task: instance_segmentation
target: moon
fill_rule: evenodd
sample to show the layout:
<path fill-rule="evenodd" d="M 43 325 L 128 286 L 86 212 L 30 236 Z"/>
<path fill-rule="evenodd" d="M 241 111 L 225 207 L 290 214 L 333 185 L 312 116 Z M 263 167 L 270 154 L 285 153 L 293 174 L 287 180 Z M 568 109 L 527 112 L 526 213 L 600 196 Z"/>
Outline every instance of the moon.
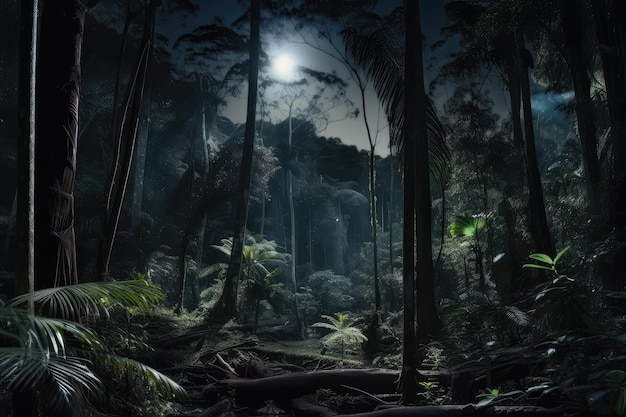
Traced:
<path fill-rule="evenodd" d="M 295 66 L 294 62 L 292 58 L 286 55 L 279 55 L 274 61 L 273 68 L 275 73 L 278 77 L 285 78 L 290 78 L 293 74 L 294 66 Z"/>

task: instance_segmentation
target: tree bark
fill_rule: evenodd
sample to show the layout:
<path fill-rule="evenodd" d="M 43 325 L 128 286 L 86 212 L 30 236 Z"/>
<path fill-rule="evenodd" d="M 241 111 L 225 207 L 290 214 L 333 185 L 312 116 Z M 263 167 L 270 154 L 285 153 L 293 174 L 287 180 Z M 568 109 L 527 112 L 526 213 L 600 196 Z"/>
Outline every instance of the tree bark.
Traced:
<path fill-rule="evenodd" d="M 562 410 L 555 408 L 556 409 L 528 406 L 512 406 L 478 407 L 471 404 L 465 405 L 422 406 L 410 407 L 398 407 L 379 410 L 367 413 L 358 413 L 348 415 L 352 417 L 429 417 L 452 416 L 496 416 L 519 417 L 549 416 L 558 417 L 564 415 Z M 339 415 L 336 417 L 343 417 Z"/>
<path fill-rule="evenodd" d="M 35 221 L 34 214 L 35 192 L 35 150 L 36 138 L 35 121 L 36 99 L 36 71 L 39 28 L 39 0 L 23 1 L 21 9 L 19 92 L 18 93 L 19 106 L 18 167 L 18 180 L 16 200 L 14 204 L 18 207 L 16 219 L 16 296 L 34 291 L 34 233 Z"/>
<path fill-rule="evenodd" d="M 21 28 L 20 32 L 19 83 L 18 99 L 19 103 L 18 164 L 18 181 L 16 203 L 18 209 L 16 219 L 16 295 L 34 292 L 35 283 L 34 260 L 34 236 L 35 219 L 34 215 L 35 193 L 35 153 L 36 131 L 35 127 L 36 105 L 36 93 L 37 53 L 39 30 L 39 0 L 31 0 L 22 2 L 20 14 Z M 13 417 L 37 417 L 39 413 L 39 403 L 36 389 L 26 389 L 12 393 Z M 33 304 L 29 303 L 29 310 L 31 314 L 35 311 Z"/>
<path fill-rule="evenodd" d="M 344 386 L 349 386 L 370 392 L 383 393 L 395 393 L 398 376 L 398 371 L 383 369 L 337 369 L 335 370 L 327 370 L 307 372 L 297 372 L 256 379 L 230 379 L 221 381 L 209 387 L 209 391 L 216 389 L 231 389 L 235 391 L 236 397 L 246 401 L 295 398 L 309 393 L 313 393 L 317 390 L 323 388 L 339 390 Z"/>
<path fill-rule="evenodd" d="M 80 64 L 84 26 L 85 9 L 80 1 L 63 1 L 59 2 L 47 2 L 42 21 L 37 76 L 37 103 L 37 118 L 36 129 L 38 133 L 35 155 L 37 169 L 35 175 L 35 277 L 35 290 L 78 283 L 74 226 L 74 188 L 78 131 L 78 114 L 80 91 Z"/>
<path fill-rule="evenodd" d="M 415 160 L 415 186 L 416 190 L 415 215 L 417 267 L 416 281 L 417 344 L 425 343 L 428 337 L 435 336 L 439 333 L 441 326 L 436 307 L 435 294 L 435 281 L 432 257 L 432 214 L 431 207 L 429 149 L 427 131 L 427 99 L 424 86 L 424 78 L 422 57 L 421 26 L 419 9 L 416 5 L 415 20 L 411 23 L 416 28 L 409 28 L 409 33 L 414 29 L 411 46 L 407 46 L 407 53 L 415 55 L 418 59 L 414 74 L 408 76 L 415 77 L 416 109 L 415 117 L 417 122 L 416 127 L 414 154 Z M 404 120 L 414 117 L 409 113 Z"/>
<path fill-rule="evenodd" d="M 150 123 L 151 91 L 151 82 L 147 80 L 144 96 L 141 120 L 139 127 L 137 142 L 137 148 L 134 165 L 132 204 L 131 217 L 131 227 L 134 231 L 140 225 L 143 208 L 144 182 L 146 162 L 146 156 L 148 144 Z"/>

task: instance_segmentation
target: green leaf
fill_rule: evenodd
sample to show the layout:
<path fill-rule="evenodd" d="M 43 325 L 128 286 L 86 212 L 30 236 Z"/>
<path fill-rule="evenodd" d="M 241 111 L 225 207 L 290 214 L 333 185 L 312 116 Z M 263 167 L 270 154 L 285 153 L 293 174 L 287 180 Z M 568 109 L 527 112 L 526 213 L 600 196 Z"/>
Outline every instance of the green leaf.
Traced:
<path fill-rule="evenodd" d="M 161 302 L 164 296 L 159 287 L 144 280 L 130 280 L 126 281 L 96 282 L 78 284 L 38 290 L 31 294 L 26 294 L 14 298 L 7 303 L 7 307 L 25 308 L 32 299 L 37 313 L 42 316 L 58 317 L 78 323 L 82 318 L 92 316 L 99 316 L 110 303 L 114 303 L 126 308 L 133 308 L 143 312 L 150 312 L 154 304 Z"/>
<path fill-rule="evenodd" d="M 199 273 L 199 278 L 204 278 L 216 272 L 221 271 L 226 269 L 228 265 L 224 263 L 217 263 L 212 265 L 211 265 L 206 268 Z"/>
<path fill-rule="evenodd" d="M 609 381 L 613 383 L 619 383 L 623 382 L 626 378 L 626 372 L 622 370 L 620 370 L 614 369 L 614 370 L 607 371 L 606 376 Z"/>
<path fill-rule="evenodd" d="M 531 264 L 525 264 L 521 267 L 526 268 L 542 269 L 544 270 L 553 271 L 553 269 L 549 267 L 543 266 L 545 265 Z"/>
<path fill-rule="evenodd" d="M 551 257 L 545 254 L 541 253 L 536 253 L 528 255 L 530 258 L 547 264 L 552 265 L 555 263 Z"/>
<path fill-rule="evenodd" d="M 570 248 L 570 246 L 565 247 L 565 248 L 558 252 L 554 259 L 553 263 L 556 264 L 560 259 Z"/>

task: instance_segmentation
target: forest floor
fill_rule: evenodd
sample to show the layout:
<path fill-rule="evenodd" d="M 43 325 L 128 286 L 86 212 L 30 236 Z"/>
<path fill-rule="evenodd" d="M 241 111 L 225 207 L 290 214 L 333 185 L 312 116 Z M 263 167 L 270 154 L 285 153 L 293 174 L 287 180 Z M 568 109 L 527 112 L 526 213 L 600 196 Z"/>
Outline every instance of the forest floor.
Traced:
<path fill-rule="evenodd" d="M 436 416 L 443 415 L 468 416 L 481 415 L 533 416 L 537 415 L 564 416 L 563 412 L 556 409 L 526 406 L 478 407 L 474 404 L 442 405 L 446 399 L 446 384 L 450 384 L 450 374 L 420 370 L 421 385 L 420 407 L 398 407 L 400 397 L 398 393 L 399 367 L 374 366 L 359 354 L 341 355 L 337 352 L 324 351 L 320 341 L 315 339 L 299 340 L 284 326 L 262 327 L 256 334 L 246 326 L 228 325 L 218 328 L 190 323 L 182 324 L 177 320 L 152 320 L 145 329 L 155 337 L 151 342 L 155 349 L 150 358 L 141 358 L 186 388 L 190 398 L 171 404 L 166 417 L 261 416 L 306 416 L 327 417 L 340 415 L 381 416 Z"/>
<path fill-rule="evenodd" d="M 342 373 L 348 370 L 362 370 L 367 373 L 366 361 L 358 354 L 347 354 L 342 357 L 339 352 L 325 351 L 319 340 L 313 339 L 302 340 L 293 337 L 291 331 L 283 326 L 262 327 L 255 335 L 252 329 L 226 325 L 220 328 L 205 328 L 197 325 L 186 328 L 178 324 L 175 329 L 170 329 L 166 338 L 155 339 L 152 343 L 156 349 L 150 362 L 164 373 L 186 388 L 189 394 L 189 399 L 173 405 L 167 417 L 197 416 L 206 417 L 225 415 L 242 416 L 265 415 L 307 415 L 330 416 L 345 412 L 371 411 L 382 400 L 355 387 L 348 396 L 345 387 L 336 392 L 331 388 L 339 389 L 341 380 L 334 372 Z M 312 372 L 326 377 L 321 381 L 310 381 L 293 379 L 277 380 L 278 376 L 306 375 Z M 258 386 L 246 386 L 245 382 L 264 381 Z M 163 328 L 150 333 L 162 334 Z M 390 371 L 389 375 L 396 375 L 396 371 Z M 159 322 L 158 327 L 165 325 Z"/>

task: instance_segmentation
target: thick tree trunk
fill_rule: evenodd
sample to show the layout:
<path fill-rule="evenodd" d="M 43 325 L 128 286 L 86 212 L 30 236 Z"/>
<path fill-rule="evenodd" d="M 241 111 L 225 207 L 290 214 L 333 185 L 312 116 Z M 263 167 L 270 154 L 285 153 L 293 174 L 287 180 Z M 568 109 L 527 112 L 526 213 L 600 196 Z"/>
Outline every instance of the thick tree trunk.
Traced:
<path fill-rule="evenodd" d="M 262 401 L 272 399 L 282 399 L 295 398 L 324 388 L 340 391 L 343 385 L 375 393 L 395 393 L 398 376 L 398 371 L 383 369 L 337 369 L 335 370 L 327 370 L 307 372 L 297 372 L 256 379 L 231 379 L 220 381 L 208 389 L 204 394 L 209 395 L 216 389 L 223 389 L 234 390 L 236 397 L 249 402 Z"/>
<path fill-rule="evenodd" d="M 603 0 L 592 0 L 592 4 L 599 42 L 606 88 L 611 128 L 610 136 L 606 146 L 608 158 L 607 169 L 607 187 L 603 199 L 604 239 L 613 240 L 612 253 L 604 257 L 601 271 L 604 289 L 608 291 L 623 291 L 626 280 L 624 273 L 626 269 L 626 123 L 624 116 L 626 112 L 626 31 L 623 24 L 623 17 L 626 12 L 626 2 L 620 1 L 607 2 Z"/>
<path fill-rule="evenodd" d="M 422 35 L 417 29 L 419 25 L 419 6 L 416 2 L 409 0 L 404 0 L 406 44 L 405 59 L 405 94 L 404 157 L 403 172 L 404 176 L 403 189 L 404 198 L 403 209 L 403 305 L 404 312 L 403 319 L 403 340 L 402 371 L 400 381 L 400 388 L 403 404 L 415 404 L 417 397 L 417 381 L 416 377 L 417 359 L 416 354 L 417 350 L 415 314 L 415 172 L 414 150 L 417 137 L 417 118 L 410 115 L 417 114 L 417 99 L 418 83 L 423 82 L 423 78 L 418 77 L 422 63 L 421 57 L 411 46 L 420 41 Z"/>
<path fill-rule="evenodd" d="M 561 24 L 565 41 L 565 51 L 564 56 L 567 64 L 572 74 L 573 83 L 576 101 L 575 106 L 579 136 L 582 147 L 582 154 L 583 164 L 587 178 L 592 212 L 597 213 L 599 209 L 599 205 L 601 181 L 601 169 L 597 153 L 597 142 L 593 106 L 590 94 L 590 80 L 587 72 L 588 64 L 585 59 L 583 49 L 583 15 L 583 6 L 580 1 L 560 0 L 559 4 L 561 17 Z"/>
<path fill-rule="evenodd" d="M 84 25 L 85 9 L 80 1 L 65 1 L 61 2 L 47 2 L 42 20 L 37 77 L 37 114 L 36 128 L 38 135 L 36 143 L 35 204 L 35 289 L 78 283 L 74 226 L 74 200 L 73 193 L 75 177 L 77 144 L 80 77 L 80 63 Z"/>
<path fill-rule="evenodd" d="M 469 417 L 478 416 L 534 417 L 535 416 L 550 416 L 557 417 L 565 415 L 561 409 L 556 409 L 527 406 L 512 406 L 478 407 L 471 404 L 465 405 L 422 406 L 410 407 L 399 407 L 383 409 L 367 413 L 359 413 L 347 415 L 343 417 L 422 417 L 465 416 Z M 342 417 L 340 414 L 336 417 Z"/>
<path fill-rule="evenodd" d="M 418 344 L 425 343 L 429 337 L 437 335 L 441 329 L 441 324 L 436 307 L 435 294 L 435 280 L 433 264 L 432 239 L 432 214 L 431 207 L 429 151 L 427 129 L 427 99 L 424 84 L 421 35 L 421 27 L 419 7 L 416 6 L 414 22 L 415 28 L 408 30 L 414 34 L 411 46 L 407 46 L 407 53 L 416 55 L 417 63 L 415 70 L 411 76 L 415 78 L 415 90 L 408 90 L 416 93 L 415 117 L 410 113 L 406 115 L 405 119 L 414 117 L 417 119 L 414 151 L 416 200 L 415 205 L 416 253 L 417 257 L 416 284 L 417 340 Z M 406 153 L 405 160 L 412 156 Z"/>

